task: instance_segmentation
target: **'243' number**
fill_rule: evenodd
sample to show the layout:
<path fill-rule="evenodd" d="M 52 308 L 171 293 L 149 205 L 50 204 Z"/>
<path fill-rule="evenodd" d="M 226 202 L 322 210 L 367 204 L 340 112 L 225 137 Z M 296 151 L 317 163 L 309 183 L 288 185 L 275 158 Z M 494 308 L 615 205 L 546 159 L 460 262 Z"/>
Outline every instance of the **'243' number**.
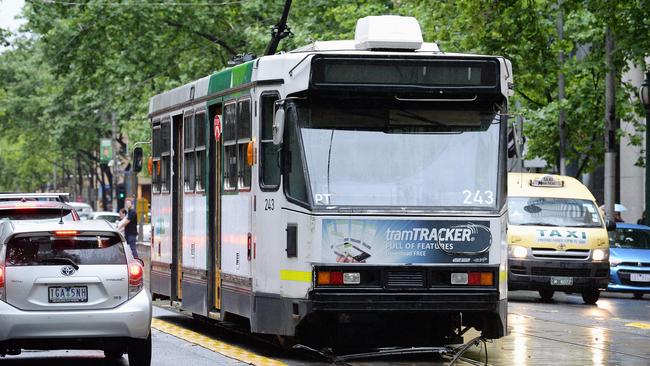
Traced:
<path fill-rule="evenodd" d="M 468 205 L 475 204 L 494 204 L 494 193 L 491 191 L 485 191 L 475 190 L 477 191 L 464 190 L 462 193 L 464 197 L 463 203 Z"/>

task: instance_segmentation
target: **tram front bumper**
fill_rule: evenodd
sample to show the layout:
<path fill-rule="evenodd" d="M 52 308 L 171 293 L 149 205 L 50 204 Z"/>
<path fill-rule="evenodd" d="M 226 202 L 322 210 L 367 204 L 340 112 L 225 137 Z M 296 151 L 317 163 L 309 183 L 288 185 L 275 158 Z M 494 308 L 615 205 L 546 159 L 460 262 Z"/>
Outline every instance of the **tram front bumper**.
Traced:
<path fill-rule="evenodd" d="M 609 262 L 573 262 L 554 260 L 555 261 L 539 260 L 520 260 L 509 258 L 508 288 L 511 290 L 532 290 L 551 289 L 561 291 L 579 292 L 592 289 L 605 289 L 609 281 Z M 552 278 L 571 278 L 571 285 L 553 285 Z"/>
<path fill-rule="evenodd" d="M 432 293 L 397 293 L 385 292 L 381 293 L 347 292 L 314 292 L 310 297 L 311 311 L 340 312 L 370 311 L 375 312 L 409 311 L 418 312 L 454 312 L 461 311 L 496 312 L 499 307 L 499 293 L 495 290 L 488 291 L 473 291 L 453 292 L 449 291 Z"/>

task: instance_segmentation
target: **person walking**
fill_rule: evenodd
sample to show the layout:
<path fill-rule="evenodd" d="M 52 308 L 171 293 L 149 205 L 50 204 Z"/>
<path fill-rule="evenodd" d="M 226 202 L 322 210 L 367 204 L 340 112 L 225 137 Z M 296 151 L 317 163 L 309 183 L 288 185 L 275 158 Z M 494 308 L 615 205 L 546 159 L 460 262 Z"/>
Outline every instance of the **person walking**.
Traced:
<path fill-rule="evenodd" d="M 138 259 L 136 240 L 137 242 L 137 214 L 133 206 L 133 199 L 128 197 L 125 201 L 126 216 L 124 220 L 119 223 L 124 227 L 126 240 L 132 251 L 134 257 Z"/>

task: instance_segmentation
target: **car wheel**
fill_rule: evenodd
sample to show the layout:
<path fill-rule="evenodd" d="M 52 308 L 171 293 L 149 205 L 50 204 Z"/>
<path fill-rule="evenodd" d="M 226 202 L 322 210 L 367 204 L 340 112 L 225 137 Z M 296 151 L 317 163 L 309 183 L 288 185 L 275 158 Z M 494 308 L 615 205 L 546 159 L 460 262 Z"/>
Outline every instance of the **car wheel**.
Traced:
<path fill-rule="evenodd" d="M 152 347 L 151 338 L 151 333 L 145 340 L 139 339 L 133 340 L 129 346 L 128 355 L 129 366 L 150 366 L 151 364 Z"/>
<path fill-rule="evenodd" d="M 547 302 L 551 301 L 553 297 L 555 291 L 551 289 L 541 289 L 543 290 L 539 290 L 539 294 L 542 300 L 542 301 Z"/>
<path fill-rule="evenodd" d="M 642 299 L 644 294 L 642 293 L 637 292 L 633 294 L 634 298 L 638 300 Z"/>
<path fill-rule="evenodd" d="M 122 357 L 123 353 L 122 351 L 110 350 L 104 350 L 104 352 L 105 358 L 110 359 L 117 359 Z"/>
<path fill-rule="evenodd" d="M 600 291 L 596 289 L 588 289 L 590 290 L 585 290 L 582 294 L 583 301 L 587 304 L 591 305 L 596 304 L 599 298 L 600 292 Z"/>

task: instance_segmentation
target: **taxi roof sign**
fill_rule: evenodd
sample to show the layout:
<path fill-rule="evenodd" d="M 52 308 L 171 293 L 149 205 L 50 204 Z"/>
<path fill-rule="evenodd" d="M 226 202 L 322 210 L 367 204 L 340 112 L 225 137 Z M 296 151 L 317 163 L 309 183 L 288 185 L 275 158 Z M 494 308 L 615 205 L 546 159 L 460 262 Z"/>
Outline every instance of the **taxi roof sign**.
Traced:
<path fill-rule="evenodd" d="M 537 187 L 542 187 L 559 188 L 564 187 L 564 181 L 556 178 L 552 175 L 545 175 L 534 179 L 531 179 L 529 182 L 530 186 Z"/>

